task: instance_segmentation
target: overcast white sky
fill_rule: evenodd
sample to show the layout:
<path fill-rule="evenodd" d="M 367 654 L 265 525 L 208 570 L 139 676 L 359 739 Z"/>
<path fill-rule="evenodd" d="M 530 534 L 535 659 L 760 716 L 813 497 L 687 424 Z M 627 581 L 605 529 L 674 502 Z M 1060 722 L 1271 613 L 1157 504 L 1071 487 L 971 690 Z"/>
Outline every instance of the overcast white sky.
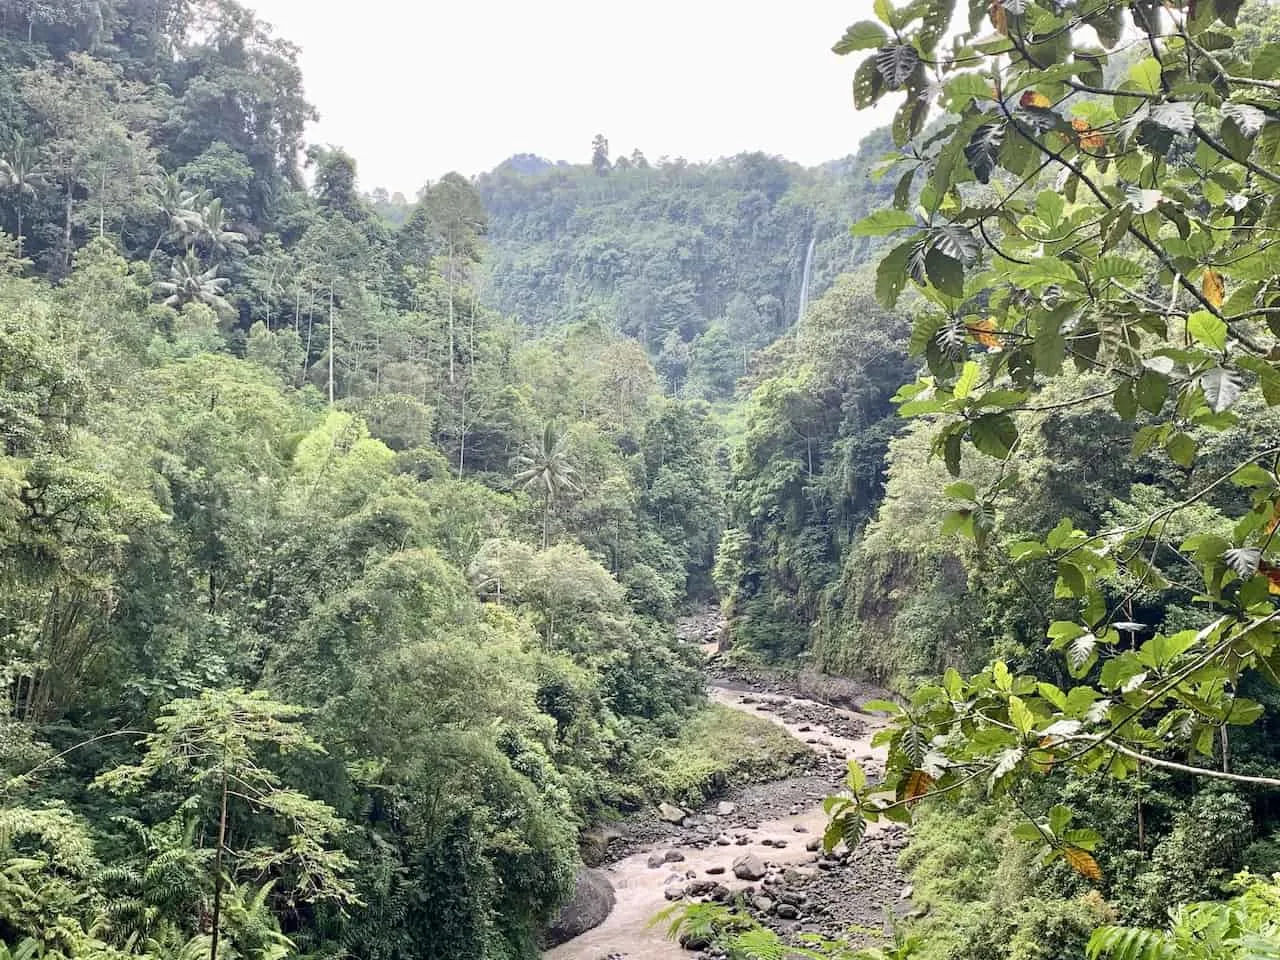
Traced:
<path fill-rule="evenodd" d="M 491 168 L 515 152 L 531 152 L 556 160 L 586 162 L 595 133 L 608 137 L 614 155 L 640 147 L 652 161 L 663 154 L 703 160 L 759 149 L 811 165 L 852 153 L 863 135 L 890 115 L 855 112 L 851 95 L 852 74 L 860 56 L 837 58 L 829 49 L 850 22 L 870 16 L 871 0 L 630 0 L 426 0 L 244 0 L 284 36 L 300 45 L 307 93 L 322 115 L 308 139 L 343 146 L 357 157 L 363 189 L 383 186 L 410 195 L 425 182 L 453 169 L 470 176 Z"/>

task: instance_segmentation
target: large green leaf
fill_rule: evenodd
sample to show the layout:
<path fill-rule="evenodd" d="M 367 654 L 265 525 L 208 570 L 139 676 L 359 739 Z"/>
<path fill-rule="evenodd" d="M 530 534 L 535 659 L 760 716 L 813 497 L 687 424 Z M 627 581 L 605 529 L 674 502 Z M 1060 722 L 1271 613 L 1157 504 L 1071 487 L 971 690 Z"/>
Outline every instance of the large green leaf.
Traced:
<path fill-rule="evenodd" d="M 970 426 L 970 436 L 975 447 L 986 455 L 999 459 L 1007 457 L 1018 437 L 1018 430 L 1011 416 L 1006 413 L 980 415 Z"/>
<path fill-rule="evenodd" d="M 852 235 L 856 237 L 886 235 L 907 228 L 917 226 L 916 216 L 905 211 L 891 208 L 886 208 L 876 211 L 856 223 L 851 229 Z"/>
<path fill-rule="evenodd" d="M 876 296 L 880 303 L 887 309 L 894 306 L 909 277 L 908 270 L 908 261 L 916 245 L 916 241 L 906 241 L 895 248 L 882 258 L 877 268 L 876 279 Z"/>
<path fill-rule="evenodd" d="M 1194 312 L 1188 319 L 1187 324 L 1188 331 L 1193 338 L 1209 347 L 1220 351 L 1225 350 L 1228 329 L 1225 322 L 1207 311 L 1202 310 Z"/>
<path fill-rule="evenodd" d="M 879 48 L 890 38 L 888 32 L 880 25 L 871 21 L 858 21 L 847 28 L 844 35 L 832 48 L 836 54 L 843 55 L 862 50 Z"/>
<path fill-rule="evenodd" d="M 1006 129 L 1005 123 L 1001 121 L 984 124 L 974 130 L 963 151 L 966 162 L 978 181 L 985 184 L 990 182 L 991 177 L 998 164 Z"/>

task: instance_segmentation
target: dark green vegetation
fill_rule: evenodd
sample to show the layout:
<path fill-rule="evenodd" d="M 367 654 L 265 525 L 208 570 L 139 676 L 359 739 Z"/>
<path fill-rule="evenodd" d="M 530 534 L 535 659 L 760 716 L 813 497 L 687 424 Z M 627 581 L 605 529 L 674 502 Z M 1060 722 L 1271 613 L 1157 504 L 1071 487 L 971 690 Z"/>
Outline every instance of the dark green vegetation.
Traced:
<path fill-rule="evenodd" d="M 645 350 L 589 316 L 534 337 L 476 297 L 488 216 L 472 183 L 454 174 L 432 185 L 392 223 L 357 192 L 354 161 L 337 149 L 309 150 L 314 186 L 305 188 L 297 165 L 307 105 L 292 49 L 233 2 L 0 3 L 0 738 L 0 947 L 17 955 L 277 958 L 292 953 L 392 958 L 523 958 L 574 883 L 581 827 L 674 792 L 690 796 L 736 776 L 778 772 L 792 753 L 768 724 L 717 725 L 713 744 L 695 740 L 706 724 L 696 653 L 675 643 L 669 623 L 690 595 L 706 594 L 722 520 L 721 437 L 704 406 L 665 396 Z"/>
<path fill-rule="evenodd" d="M 1280 558 L 1280 485 L 1276 227 L 1280 219 L 1280 64 L 1274 8 L 1227 1 L 1159 7 L 1142 2 L 970 4 L 967 33 L 941 40 L 956 5 L 923 0 L 909 4 L 882 3 L 835 44 L 837 54 L 860 53 L 853 86 L 859 107 L 897 97 L 894 202 L 854 225 L 855 237 L 885 237 L 856 309 L 839 308 L 838 336 L 820 334 L 804 349 L 774 348 L 780 363 L 751 394 L 730 488 L 730 520 L 715 567 L 742 654 L 883 680 L 904 694 L 881 741 L 891 753 L 884 786 L 851 770 L 848 796 L 830 802 L 828 843 L 856 844 L 868 824 L 885 819 L 917 823 L 907 858 L 922 911 L 911 950 L 938 957 L 1081 956 L 1227 956 L 1275 953 L 1274 886 L 1254 884 L 1237 905 L 1186 908 L 1165 934 L 1095 930 L 1101 923 L 1163 925 L 1169 906 L 1229 897 L 1237 870 L 1280 871 Z M 774 956 L 766 934 L 750 929 L 743 956 Z M 882 340 L 892 310 L 910 313 L 906 334 Z M 936 88 L 940 112 L 921 109 Z"/>
<path fill-rule="evenodd" d="M 746 154 L 703 166 L 663 157 L 652 165 L 638 152 L 612 161 L 597 150 L 594 167 L 553 166 L 534 157 L 516 157 L 477 181 L 490 217 L 491 269 L 489 296 L 500 309 L 537 328 L 594 319 L 638 340 L 648 350 L 669 387 L 684 396 L 723 401 L 733 395 L 735 380 L 754 368 L 753 354 L 792 328 L 800 311 L 807 260 L 812 253 L 808 287 L 810 302 L 831 285 L 836 276 L 867 255 L 869 243 L 849 236 L 848 224 L 889 201 L 891 184 L 868 176 L 873 165 L 890 146 L 882 132 L 867 139 L 855 155 L 812 171 L 764 154 Z"/>
<path fill-rule="evenodd" d="M 819 171 L 752 154 L 704 166 L 611 156 L 602 137 L 579 167 L 518 157 L 474 183 L 451 173 L 409 203 L 358 192 L 355 161 L 337 148 L 301 150 L 307 105 L 293 49 L 230 0 L 0 1 L 0 957 L 352 957 L 523 960 L 573 884 L 581 828 L 663 796 L 693 803 L 730 778 L 779 775 L 796 750 L 777 730 L 704 708 L 696 653 L 674 642 L 669 623 L 688 602 L 720 596 L 740 656 L 893 685 L 887 795 L 853 768 L 827 840 L 856 843 L 869 820 L 915 821 L 907 857 L 922 915 L 877 957 L 961 960 L 1275 956 L 1276 888 L 1234 874 L 1280 870 L 1279 290 L 1280 48 L 1273 9 L 1221 0 L 1158 8 L 1144 1 L 975 3 L 955 52 L 939 41 L 952 5 L 882 1 L 836 47 L 865 54 L 854 78 L 859 105 L 908 93 L 894 128 Z M 784 955 L 775 936 L 712 906 L 683 919 L 746 959 Z M 815 944 L 820 956 L 850 956 L 849 945 Z M 887 152 L 889 177 L 866 176 Z"/>

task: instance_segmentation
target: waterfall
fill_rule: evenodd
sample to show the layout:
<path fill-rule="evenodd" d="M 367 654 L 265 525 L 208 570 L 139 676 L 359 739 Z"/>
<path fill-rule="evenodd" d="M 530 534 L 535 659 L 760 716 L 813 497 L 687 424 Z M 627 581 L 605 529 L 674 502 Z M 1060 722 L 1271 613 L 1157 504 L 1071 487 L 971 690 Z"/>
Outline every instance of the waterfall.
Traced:
<path fill-rule="evenodd" d="M 816 235 L 809 242 L 803 268 L 799 302 L 799 306 L 796 324 L 798 329 L 807 309 L 808 301 L 811 267 L 816 241 Z"/>

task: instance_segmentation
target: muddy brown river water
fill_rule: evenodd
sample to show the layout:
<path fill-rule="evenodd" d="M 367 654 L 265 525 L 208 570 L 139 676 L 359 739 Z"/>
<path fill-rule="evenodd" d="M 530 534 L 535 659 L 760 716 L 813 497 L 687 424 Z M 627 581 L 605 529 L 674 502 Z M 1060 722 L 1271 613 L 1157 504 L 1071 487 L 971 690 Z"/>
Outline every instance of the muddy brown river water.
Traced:
<path fill-rule="evenodd" d="M 616 891 L 616 905 L 608 918 L 598 927 L 544 954 L 545 960 L 601 960 L 611 954 L 623 955 L 629 960 L 686 960 L 690 955 L 666 937 L 665 926 L 653 924 L 654 917 L 668 905 L 663 891 L 672 869 L 650 869 L 647 864 L 647 854 L 654 849 L 671 849 L 673 844 L 654 844 L 604 868 Z M 731 889 L 749 886 L 745 881 L 733 881 L 732 861 L 747 853 L 783 867 L 811 863 L 816 855 L 804 849 L 807 836 L 821 836 L 826 821 L 819 801 L 797 815 L 761 821 L 758 828 L 739 831 L 749 837 L 747 845 L 695 847 L 674 845 L 686 858 L 673 866 L 681 874 L 694 870 L 702 878 L 710 867 L 724 867 L 726 872 L 721 878 Z M 834 711 L 859 721 L 866 734 L 854 739 L 838 736 L 819 723 L 795 721 L 785 718 L 786 706 L 831 708 L 797 698 L 759 694 L 712 685 L 709 695 L 714 702 L 776 722 L 802 742 L 817 740 L 810 748 L 836 757 L 883 760 L 883 751 L 871 747 L 870 739 L 881 722 L 876 718 L 848 711 Z M 873 836 L 879 825 L 872 825 L 867 834 Z M 773 840 L 786 843 L 782 848 L 772 845 Z"/>

